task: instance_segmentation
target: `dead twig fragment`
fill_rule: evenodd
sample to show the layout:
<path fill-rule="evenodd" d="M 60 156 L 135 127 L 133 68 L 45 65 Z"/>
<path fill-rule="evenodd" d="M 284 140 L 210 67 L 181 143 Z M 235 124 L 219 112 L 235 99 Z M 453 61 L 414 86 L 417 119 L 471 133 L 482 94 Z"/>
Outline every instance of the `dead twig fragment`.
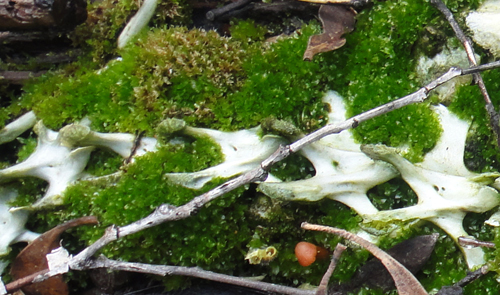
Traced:
<path fill-rule="evenodd" d="M 5 82 L 18 85 L 23 85 L 24 83 L 30 79 L 38 77 L 46 73 L 46 71 L 32 72 L 34 71 L 0 71 L 0 83 Z"/>
<path fill-rule="evenodd" d="M 24 287 L 32 284 L 40 280 L 40 278 L 47 276 L 47 280 L 48 278 L 47 274 L 49 273 L 49 269 L 45 269 L 40 271 L 39 271 L 32 274 L 16 280 L 12 282 L 5 285 L 6 292 L 8 293 L 12 293 Z"/>
<path fill-rule="evenodd" d="M 360 245 L 366 249 L 382 262 L 393 278 L 397 289 L 400 295 L 428 295 L 428 294 L 417 279 L 413 276 L 414 275 L 395 259 L 373 244 L 356 235 L 341 229 L 321 225 L 311 224 L 305 222 L 300 226 L 304 229 L 327 232 L 337 235 L 354 242 Z"/>
<path fill-rule="evenodd" d="M 480 268 L 472 272 L 469 272 L 463 279 L 451 286 L 448 286 L 442 287 L 436 295 L 462 295 L 463 293 L 462 287 L 463 288 L 464 287 L 475 280 L 488 273 L 489 272 L 489 268 L 486 264 Z"/>
<path fill-rule="evenodd" d="M 244 6 L 253 1 L 251 0 L 238 0 L 222 7 L 214 9 L 211 10 L 206 13 L 206 18 L 210 21 L 212 21 L 221 16 L 232 11 Z"/>
<path fill-rule="evenodd" d="M 136 263 L 111 260 L 103 256 L 101 256 L 96 259 L 89 261 L 88 267 L 89 269 L 100 268 L 104 268 L 112 270 L 136 272 L 164 276 L 179 275 L 199 278 L 235 285 L 260 290 L 266 292 L 273 292 L 281 294 L 298 295 L 314 295 L 316 291 L 310 290 L 305 290 L 253 280 L 246 279 L 228 275 L 220 274 L 213 272 L 204 270 L 197 267 L 188 267 L 161 265 L 155 265 L 140 263 Z"/>
<path fill-rule="evenodd" d="M 480 247 L 495 248 L 495 244 L 493 242 L 489 242 L 477 240 L 472 238 L 464 237 L 460 237 L 458 238 L 458 242 L 461 246 L 468 247 Z"/>
<path fill-rule="evenodd" d="M 298 0 L 300 1 L 313 3 L 326 4 L 339 4 L 348 5 L 356 7 L 361 7 L 371 2 L 371 0 Z"/>
<path fill-rule="evenodd" d="M 303 57 L 304 60 L 311 60 L 316 54 L 335 50 L 341 47 L 346 43 L 346 39 L 341 37 L 346 33 L 350 32 L 354 30 L 356 11 L 350 7 L 342 5 L 321 5 L 318 14 L 320 20 L 321 20 L 324 32 L 319 35 L 314 35 L 309 38 L 308 45 Z"/>
<path fill-rule="evenodd" d="M 332 256 L 331 261 L 327 270 L 322 278 L 322 279 L 317 289 L 316 294 L 317 295 L 327 295 L 327 291 L 328 283 L 338 262 L 343 251 L 347 249 L 348 248 L 344 245 L 339 243 L 336 247 Z"/>
<path fill-rule="evenodd" d="M 452 13 L 444 3 L 440 0 L 431 0 L 430 3 L 440 11 L 445 17 L 454 31 L 456 36 L 460 40 L 464 47 L 468 57 L 470 66 L 477 66 L 477 62 L 475 57 L 473 48 L 470 40 L 464 33 L 454 18 Z M 494 134 L 497 141 L 497 145 L 500 149 L 500 129 L 499 122 L 500 116 L 498 112 L 496 111 L 488 93 L 482 77 L 479 72 L 474 72 L 473 77 L 475 82 L 478 86 L 485 101 L 485 108 L 487 112 L 489 118 L 490 126 Z"/>

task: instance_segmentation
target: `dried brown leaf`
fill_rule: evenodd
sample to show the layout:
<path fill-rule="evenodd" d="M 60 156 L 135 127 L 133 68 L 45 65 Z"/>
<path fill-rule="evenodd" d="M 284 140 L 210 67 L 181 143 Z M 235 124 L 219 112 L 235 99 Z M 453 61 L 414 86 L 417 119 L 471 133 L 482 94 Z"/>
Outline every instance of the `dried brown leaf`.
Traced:
<path fill-rule="evenodd" d="M 437 240 L 438 234 L 420 236 L 404 241 L 385 251 L 388 254 L 394 258 L 413 274 L 419 271 L 428 260 L 432 253 Z M 331 286 L 332 293 L 336 294 L 340 293 L 344 294 L 351 293 L 363 286 L 380 289 L 387 291 L 395 289 L 395 284 L 390 274 L 378 259 L 374 258 L 363 265 L 354 275 L 349 282 L 335 286 Z"/>
<path fill-rule="evenodd" d="M 321 5 L 319 12 L 319 17 L 322 23 L 324 32 L 319 35 L 314 35 L 310 37 L 307 48 L 303 57 L 304 60 L 311 60 L 316 54 L 335 50 L 343 46 L 347 42 L 342 36 L 346 33 L 354 31 L 356 11 L 350 7 L 342 5 Z"/>
<path fill-rule="evenodd" d="M 400 295 L 428 295 L 428 294 L 419 282 L 408 269 L 391 256 L 373 244 L 356 235 L 341 229 L 325 226 L 311 224 L 304 222 L 301 227 L 308 230 L 313 230 L 326 232 L 338 235 L 344 238 L 354 242 L 365 248 L 377 258 L 379 259 L 391 275 L 395 283 L 397 290 Z"/>
<path fill-rule="evenodd" d="M 97 219 L 93 216 L 89 216 L 71 220 L 63 224 L 59 225 L 43 234 L 23 249 L 16 258 L 13 263 L 10 272 L 14 280 L 20 279 L 36 272 L 44 270 L 48 268 L 46 255 L 59 246 L 60 241 L 59 238 L 63 232 L 70 228 L 82 225 L 91 224 L 97 224 Z M 68 295 L 68 287 L 60 274 L 42 282 L 23 287 L 22 290 L 26 295 Z"/>

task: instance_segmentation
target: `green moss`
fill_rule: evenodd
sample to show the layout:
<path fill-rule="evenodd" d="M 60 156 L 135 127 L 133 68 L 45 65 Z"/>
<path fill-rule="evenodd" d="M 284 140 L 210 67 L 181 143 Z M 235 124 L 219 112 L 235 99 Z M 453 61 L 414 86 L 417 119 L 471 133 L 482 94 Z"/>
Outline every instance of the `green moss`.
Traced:
<path fill-rule="evenodd" d="M 309 132 L 325 125 L 326 110 L 321 98 L 326 90 L 336 90 L 346 98 L 351 116 L 408 94 L 421 87 L 414 74 L 417 47 L 427 25 L 431 24 L 448 34 L 440 14 L 425 1 L 376 1 L 358 15 L 357 29 L 347 36 L 347 44 L 338 50 L 316 56 L 311 63 L 301 60 L 310 35 L 320 32 L 320 26 L 315 20 L 293 35 L 268 45 L 261 42 L 266 30 L 251 21 L 241 21 L 231 29 L 232 38 L 222 37 L 215 32 L 166 26 L 162 11 L 170 11 L 169 17 L 185 23 L 186 8 L 178 1 L 163 1 L 151 25 L 155 27 L 119 53 L 115 48 L 116 37 L 137 7 L 134 1 L 103 1 L 91 5 L 89 20 L 75 31 L 75 44 L 84 44 L 90 55 L 60 71 L 51 73 L 28 86 L 20 102 L 16 99 L 5 109 L 0 109 L 0 120 L 10 119 L 25 109 L 33 109 L 46 125 L 55 130 L 88 116 L 95 131 L 126 132 L 146 131 L 146 136 L 153 136 L 157 125 L 167 117 L 180 117 L 190 125 L 227 130 L 237 130 L 255 126 L 268 117 L 289 121 L 303 131 Z M 255 216 L 249 208 L 255 207 L 253 186 L 239 189 L 213 202 L 188 219 L 164 224 L 113 243 L 102 251 L 111 258 L 143 262 L 196 266 L 210 270 L 247 276 L 267 273 L 267 281 L 292 285 L 304 283 L 318 284 L 328 264 L 326 260 L 303 269 L 297 262 L 292 250 L 298 241 L 305 240 L 333 249 L 340 239 L 326 234 L 300 230 L 303 220 L 356 231 L 362 219 L 349 208 L 329 199 L 314 204 L 292 203 L 271 204 L 270 215 L 265 218 Z M 169 172 L 193 172 L 221 163 L 220 150 L 205 138 L 199 138 L 181 145 L 164 145 L 159 151 L 136 159 L 135 163 L 121 168 L 124 175 L 112 186 L 89 182 L 78 182 L 66 191 L 64 208 L 50 214 L 38 213 L 31 224 L 38 229 L 45 229 L 68 219 L 91 214 L 98 216 L 101 224 L 95 227 L 81 227 L 73 233 L 74 239 L 90 244 L 103 234 L 104 228 L 112 224 L 124 225 L 148 215 L 161 203 L 182 205 L 201 193 L 170 184 L 162 176 Z M 357 140 L 364 143 L 383 143 L 393 146 L 409 145 L 408 158 L 416 162 L 434 146 L 441 132 L 436 117 L 426 104 L 404 108 L 362 124 L 354 132 Z M 475 87 L 463 87 L 451 108 L 463 117 L 472 118 L 476 126 L 470 140 L 468 157 L 472 157 L 476 172 L 498 169 L 498 155 L 485 120 L 483 103 Z M 420 278 L 426 287 L 434 289 L 461 279 L 465 274 L 465 264 L 455 244 L 443 233 L 436 250 Z M 370 190 L 369 196 L 380 210 L 410 205 L 416 200 L 408 187 L 397 179 Z M 301 157 L 293 156 L 275 166 L 271 172 L 286 180 L 303 179 L 314 173 L 311 165 Z M 252 238 L 256 232 L 259 236 L 259 243 L 278 248 L 278 257 L 266 266 L 248 266 L 244 260 L 244 254 L 249 246 L 257 246 Z M 87 171 L 95 175 L 105 175 L 120 169 L 122 159 L 107 152 L 93 152 Z M 345 281 L 368 257 L 366 250 L 346 250 L 334 279 Z M 387 248 L 406 238 L 435 231 L 432 226 L 409 228 L 409 224 L 397 224 L 405 228 L 398 237 L 382 237 L 382 246 Z M 45 183 L 41 181 L 21 180 L 27 184 L 16 204 L 30 204 L 43 190 Z M 492 238 L 489 228 L 481 226 L 485 216 L 471 216 L 465 222 L 470 233 L 486 238 Z M 499 74 L 493 71 L 484 75 L 492 96 L 498 106 Z M 476 5 L 477 1 L 446 1 L 455 12 Z M 18 157 L 26 158 L 34 147 L 34 139 L 27 139 Z M 479 279 L 477 290 L 496 287 L 492 278 Z M 170 278 L 170 287 L 177 287 L 180 281 Z M 105 62 L 120 54 L 122 61 Z M 218 180 L 209 184 L 203 191 L 223 181 Z M 364 290 L 360 294 L 374 294 Z"/>
<path fill-rule="evenodd" d="M 292 154 L 287 158 L 272 166 L 269 172 L 275 176 L 283 181 L 291 181 L 309 178 L 314 175 L 315 170 L 311 163 L 305 158 L 298 154 Z"/>
<path fill-rule="evenodd" d="M 147 119 L 149 115 L 147 110 L 143 108 L 141 104 L 131 99 L 133 88 L 137 85 L 138 79 L 130 75 L 134 63 L 133 59 L 120 61 L 116 60 L 108 64 L 106 68 L 99 71 L 84 68 L 69 77 L 52 74 L 46 76 L 38 83 L 29 86 L 23 98 L 23 104 L 33 108 L 38 118 L 42 119 L 47 127 L 56 130 L 67 124 L 80 120 L 87 116 L 92 122 L 92 129 L 99 131 L 128 131 L 134 134 L 136 130 L 151 130 L 151 123 Z"/>
<path fill-rule="evenodd" d="M 256 54 L 250 58 L 243 64 L 243 68 L 247 74 L 247 78 L 239 91 L 234 93 L 228 97 L 230 106 L 216 106 L 214 112 L 217 117 L 224 118 L 240 128 L 247 128 L 268 117 L 273 117 L 290 121 L 303 130 L 310 131 L 318 128 L 325 123 L 323 118 L 326 113 L 321 100 L 327 88 L 326 83 L 328 77 L 321 72 L 321 60 L 310 62 L 304 62 L 302 58 L 309 36 L 318 31 L 317 25 L 304 27 L 302 32 L 291 37 L 282 39 L 271 45 L 269 49 L 260 54 Z M 235 113 L 235 118 L 227 118 L 227 113 Z"/>
<path fill-rule="evenodd" d="M 264 40 L 264 36 L 267 32 L 266 28 L 260 25 L 255 24 L 255 20 L 241 20 L 236 22 L 232 22 L 230 30 L 231 36 L 233 39 L 238 40 L 242 42 L 249 42 L 262 41 Z"/>
<path fill-rule="evenodd" d="M 368 191 L 368 196 L 370 200 L 378 210 L 385 210 L 396 209 L 414 205 L 417 203 L 418 199 L 416 195 L 406 182 L 401 179 L 397 178 L 377 186 L 373 188 Z"/>
<path fill-rule="evenodd" d="M 417 58 L 412 49 L 424 29 L 425 25 L 438 14 L 429 4 L 422 1 L 402 2 L 385 1 L 376 3 L 372 8 L 362 11 L 358 16 L 357 29 L 347 37 L 347 44 L 340 50 L 328 56 L 328 62 L 335 60 L 345 60 L 341 79 L 332 81 L 331 87 L 337 90 L 347 98 L 350 106 L 348 117 L 357 114 L 406 95 L 417 90 L 420 86 L 416 80 L 413 71 Z M 440 134 L 440 129 L 435 115 L 431 112 L 426 104 L 403 108 L 361 124 L 354 130 L 355 138 L 364 143 L 382 143 L 392 146 L 408 145 L 411 149 L 407 157 L 413 161 L 419 161 L 423 154 L 434 146 Z M 424 133 L 420 130 L 429 131 Z"/>
<path fill-rule="evenodd" d="M 65 193 L 65 208 L 57 213 L 41 217 L 52 225 L 80 216 L 89 215 L 96 215 L 100 222 L 100 226 L 79 228 L 74 232 L 79 239 L 91 243 L 101 236 L 105 227 L 114 224 L 119 226 L 131 223 L 150 214 L 155 207 L 163 203 L 178 205 L 184 204 L 203 191 L 195 191 L 170 184 L 163 179 L 166 172 L 177 172 L 198 170 L 213 164 L 214 155 L 205 152 L 212 143 L 201 139 L 181 146 L 164 146 L 157 152 L 140 157 L 132 164 L 126 167 L 124 174 L 116 184 L 107 186 L 98 185 L 86 181 L 82 181 L 69 188 Z M 249 239 L 251 235 L 245 224 L 245 212 L 247 207 L 245 198 L 237 199 L 245 189 L 241 188 L 203 207 L 195 217 L 180 221 L 168 223 L 125 238 L 104 249 L 103 253 L 112 258 L 163 264 L 197 266 L 228 273 L 237 268 L 236 264 L 243 259 L 238 251 Z M 159 246 L 164 242 L 168 241 L 166 246 Z"/>
<path fill-rule="evenodd" d="M 108 60 L 113 57 L 119 55 L 116 45 L 116 40 L 124 27 L 133 15 L 138 11 L 140 2 L 129 0 L 120 1 L 108 0 L 93 2 L 88 5 L 88 17 L 85 23 L 77 27 L 70 35 L 75 46 L 82 47 L 88 52 L 87 60 L 89 59 L 94 63 L 102 65 Z M 182 0 L 164 0 L 158 2 L 157 8 L 151 21 L 151 25 L 170 23 L 175 24 L 189 24 L 190 7 Z"/>
<path fill-rule="evenodd" d="M 93 176 L 102 176 L 114 173 L 114 172 L 118 171 L 123 164 L 125 160 L 120 156 L 114 153 L 107 151 L 102 150 L 98 150 L 93 152 L 90 158 L 85 171 Z"/>
<path fill-rule="evenodd" d="M 35 149 L 37 145 L 37 140 L 33 138 L 28 138 L 26 139 L 22 138 L 18 138 L 18 139 L 22 145 L 22 146 L 18 152 L 18 161 L 16 162 L 21 162 L 27 159 Z"/>

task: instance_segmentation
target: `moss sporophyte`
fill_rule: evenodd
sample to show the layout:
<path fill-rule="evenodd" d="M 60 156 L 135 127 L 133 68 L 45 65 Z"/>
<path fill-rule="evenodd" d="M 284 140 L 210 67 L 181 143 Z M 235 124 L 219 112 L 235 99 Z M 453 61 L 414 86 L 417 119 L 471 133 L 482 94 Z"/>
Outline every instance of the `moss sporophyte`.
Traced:
<path fill-rule="evenodd" d="M 0 202 L 1 233 L 7 233 L 0 244 L 0 253 L 8 253 L 10 243 L 33 240 L 37 233 L 70 219 L 86 215 L 97 215 L 101 225 L 77 229 L 70 233 L 75 248 L 96 241 L 110 224 L 126 225 L 150 214 L 160 204 L 182 205 L 228 179 L 257 167 L 281 145 L 292 142 L 328 123 L 334 123 L 413 92 L 449 67 L 466 62 L 466 57 L 435 10 L 424 1 L 376 1 L 358 14 L 356 27 L 340 50 L 316 55 L 311 63 L 301 60 L 310 35 L 320 33 L 319 23 L 312 21 L 298 31 L 271 44 L 262 42 L 268 29 L 251 21 L 235 21 L 233 38 L 220 36 L 217 32 L 162 25 L 160 13 L 153 16 L 155 28 L 140 34 L 121 50 L 111 44 L 135 4 L 124 0 L 115 6 L 109 1 L 91 5 L 91 12 L 107 4 L 104 15 L 95 12 L 90 22 L 76 30 L 88 37 L 88 55 L 68 67 L 54 71 L 24 87 L 25 93 L 0 112 L 10 122 L 0 134 L 0 143 L 12 150 L 12 156 L 2 158 Z M 493 241 L 499 221 L 493 211 L 500 205 L 498 177 L 500 168 L 492 134 L 488 129 L 479 92 L 464 79 L 433 96 L 434 105 L 424 104 L 406 107 L 362 124 L 356 129 L 329 136 L 307 146 L 291 159 L 276 164 L 265 182 L 242 187 L 210 203 L 185 220 L 167 223 L 121 239 L 102 251 L 108 258 L 168 265 L 192 266 L 242 276 L 258 276 L 265 272 L 269 281 L 286 284 L 318 283 L 328 261 L 302 268 L 293 254 L 296 243 L 303 240 L 332 249 L 339 240 L 320 233 L 304 232 L 297 227 L 303 221 L 345 228 L 387 248 L 416 234 L 441 233 L 434 254 L 419 278 L 429 291 L 457 281 L 470 269 L 494 258 L 495 254 L 478 248 L 466 249 L 453 242 L 462 235 Z M 345 281 L 368 256 L 359 249 L 347 252 L 333 277 Z M 500 290 L 493 276 L 484 278 L 466 293 Z M 492 71 L 482 75 L 491 93 L 500 92 L 499 73 Z M 446 1 L 453 11 L 468 11 L 479 4 L 475 1 Z M 186 284 L 177 278 L 166 278 L 166 285 L 173 289 Z M 185 13 L 174 0 L 175 11 Z M 22 110 L 34 110 L 21 118 Z M 487 57 L 487 52 L 478 51 L 479 57 Z M 165 9 L 165 3 L 158 3 L 157 9 Z M 266 262 L 249 266 L 249 261 Z M 48 183 L 31 181 L 36 177 Z M 121 56 L 105 63 L 110 56 Z"/>

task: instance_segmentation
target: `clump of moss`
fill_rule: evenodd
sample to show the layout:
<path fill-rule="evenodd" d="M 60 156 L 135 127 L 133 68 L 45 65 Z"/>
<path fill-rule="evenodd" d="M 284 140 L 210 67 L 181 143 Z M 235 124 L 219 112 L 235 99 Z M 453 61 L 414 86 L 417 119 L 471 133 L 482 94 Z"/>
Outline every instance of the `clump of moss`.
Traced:
<path fill-rule="evenodd" d="M 320 61 L 304 62 L 302 58 L 309 36 L 318 31 L 317 24 L 309 26 L 305 26 L 302 32 L 276 42 L 270 45 L 269 49 L 260 54 L 253 55 L 244 62 L 243 68 L 247 74 L 247 78 L 239 91 L 231 94 L 227 99 L 232 103 L 228 106 L 216 106 L 214 112 L 220 119 L 231 120 L 232 124 L 241 128 L 246 128 L 270 116 L 283 120 L 288 120 L 303 130 L 308 131 L 315 130 L 325 123 L 324 117 L 326 113 L 321 100 L 327 87 L 328 76 L 322 72 Z M 227 112 L 236 114 L 235 118 L 227 118 Z"/>
<path fill-rule="evenodd" d="M 79 70 L 68 78 L 65 74 L 49 74 L 38 83 L 26 88 L 27 92 L 22 97 L 23 105 L 33 109 L 39 119 L 43 120 L 47 127 L 57 130 L 66 124 L 76 122 L 87 116 L 92 122 L 92 129 L 100 131 L 127 131 L 134 133 L 137 129 L 150 131 L 152 122 L 146 119 L 150 116 L 147 109 L 141 108 L 140 104 L 132 99 L 133 88 L 137 86 L 138 80 L 130 74 L 135 64 L 133 60 L 125 59 L 121 61 L 117 60 L 109 63 L 107 67 L 99 71 L 85 68 Z"/>
<path fill-rule="evenodd" d="M 239 41 L 244 42 L 250 43 L 254 42 L 263 41 L 264 37 L 267 32 L 267 30 L 264 26 L 256 24 L 254 20 L 242 20 L 238 21 L 235 21 L 231 23 L 230 33 L 232 38 Z"/>
<path fill-rule="evenodd" d="M 327 60 L 344 60 L 341 81 L 332 81 L 332 88 L 336 89 L 348 99 L 350 107 L 349 114 L 351 116 L 404 96 L 416 90 L 420 87 L 412 74 L 417 58 L 411 50 L 425 26 L 437 13 L 431 6 L 423 1 L 403 2 L 381 2 L 377 1 L 372 8 L 362 11 L 358 16 L 357 29 L 347 37 L 347 43 L 339 52 L 338 56 L 332 56 Z M 356 139 L 365 143 L 382 143 L 392 146 L 408 145 L 411 149 L 407 156 L 414 161 L 421 160 L 422 155 L 434 146 L 440 134 L 440 129 L 436 118 L 426 104 L 403 108 L 361 124 L 354 131 Z M 423 134 L 422 130 L 428 131 Z"/>
<path fill-rule="evenodd" d="M 118 55 L 119 53 L 116 47 L 116 40 L 128 21 L 140 7 L 142 1 L 126 0 L 122 1 L 110 0 L 92 2 L 88 6 L 88 17 L 85 23 L 79 26 L 72 32 L 70 36 L 73 40 L 74 46 L 86 49 L 92 62 L 102 65 L 109 59 Z M 151 22 L 152 25 L 169 23 L 174 24 L 189 24 L 190 9 L 186 3 L 182 0 L 166 0 L 164 1 L 159 1 L 155 14 Z"/>
<path fill-rule="evenodd" d="M 75 231 L 75 235 L 81 240 L 91 243 L 98 239 L 103 233 L 104 228 L 112 224 L 125 225 L 133 222 L 150 214 L 155 207 L 165 203 L 178 206 L 186 203 L 196 196 L 207 190 L 195 191 L 171 184 L 164 180 L 164 173 L 169 172 L 177 172 L 198 170 L 210 165 L 220 157 L 210 140 L 199 139 L 193 142 L 180 145 L 163 147 L 157 152 L 137 158 L 134 164 L 127 166 L 117 183 L 105 185 L 101 183 L 96 184 L 91 181 L 81 181 L 66 191 L 64 209 L 54 214 L 38 216 L 52 226 L 77 216 L 94 215 L 99 219 L 101 225 L 94 227 L 82 227 Z M 239 249 L 245 245 L 251 235 L 245 223 L 246 198 L 238 198 L 245 189 L 241 188 L 213 202 L 203 208 L 194 217 L 179 221 L 167 223 L 122 239 L 103 249 L 103 253 L 111 258 L 132 261 L 176 265 L 197 266 L 221 272 L 230 273 L 238 268 L 237 263 L 244 259 Z"/>

